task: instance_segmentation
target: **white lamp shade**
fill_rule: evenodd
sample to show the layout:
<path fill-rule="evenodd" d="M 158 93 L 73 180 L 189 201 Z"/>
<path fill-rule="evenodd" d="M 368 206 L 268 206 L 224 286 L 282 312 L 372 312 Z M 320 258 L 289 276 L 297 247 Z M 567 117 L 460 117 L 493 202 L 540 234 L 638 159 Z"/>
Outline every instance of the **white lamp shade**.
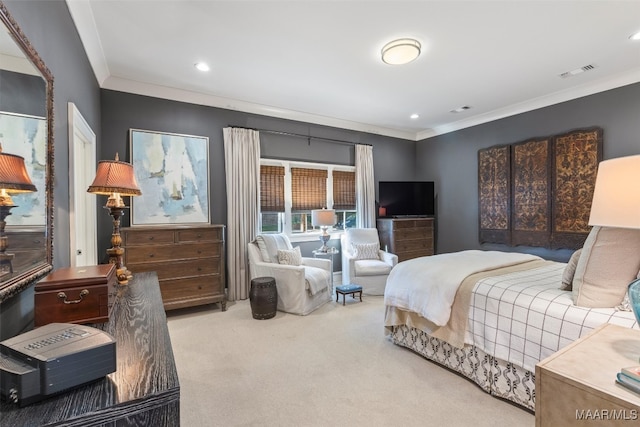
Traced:
<path fill-rule="evenodd" d="M 640 155 L 604 160 L 599 164 L 589 221 L 589 225 L 640 229 Z"/>
<path fill-rule="evenodd" d="M 336 223 L 336 219 L 335 210 L 331 209 L 322 209 L 320 210 L 312 210 L 312 224 L 314 227 L 317 226 L 325 227 L 332 226 Z"/>

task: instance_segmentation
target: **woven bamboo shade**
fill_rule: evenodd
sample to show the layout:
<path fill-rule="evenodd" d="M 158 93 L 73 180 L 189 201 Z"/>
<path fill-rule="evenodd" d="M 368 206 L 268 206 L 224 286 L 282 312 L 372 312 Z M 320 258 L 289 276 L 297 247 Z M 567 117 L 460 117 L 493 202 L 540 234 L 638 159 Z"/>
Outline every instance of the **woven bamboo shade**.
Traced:
<path fill-rule="evenodd" d="M 260 165 L 260 196 L 261 212 L 285 212 L 284 182 L 285 168 L 281 166 L 270 166 Z"/>
<path fill-rule="evenodd" d="M 320 209 L 326 206 L 327 202 L 326 187 L 327 171 L 325 170 L 302 168 L 291 168 L 292 182 L 292 211 L 307 211 L 315 209 Z"/>
<path fill-rule="evenodd" d="M 343 171 L 333 171 L 333 195 L 334 201 L 333 208 L 337 210 L 344 210 L 351 211 L 356 209 L 356 195 L 355 176 L 355 172 Z"/>

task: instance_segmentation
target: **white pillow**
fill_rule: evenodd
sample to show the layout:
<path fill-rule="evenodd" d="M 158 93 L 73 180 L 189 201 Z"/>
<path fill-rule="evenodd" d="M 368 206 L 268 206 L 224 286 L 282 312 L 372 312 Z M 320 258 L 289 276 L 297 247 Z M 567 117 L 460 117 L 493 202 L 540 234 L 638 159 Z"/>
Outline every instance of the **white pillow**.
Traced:
<path fill-rule="evenodd" d="M 582 249 L 578 249 L 573 253 L 568 262 L 563 272 L 561 290 L 572 291 L 572 284 L 576 269 L 577 265 Z"/>
<path fill-rule="evenodd" d="M 278 260 L 279 264 L 288 265 L 298 266 L 302 264 L 302 260 L 300 248 L 297 245 L 294 249 L 290 250 L 286 250 L 278 249 Z"/>
<path fill-rule="evenodd" d="M 372 259 L 379 259 L 379 242 L 373 243 L 352 243 L 352 248 L 355 253 L 355 260 Z"/>
<path fill-rule="evenodd" d="M 596 308 L 610 308 L 618 306 L 622 301 L 627 290 L 628 285 L 637 275 L 640 268 L 640 230 L 593 226 L 584 244 L 575 272 L 572 287 L 574 304 L 578 306 Z"/>

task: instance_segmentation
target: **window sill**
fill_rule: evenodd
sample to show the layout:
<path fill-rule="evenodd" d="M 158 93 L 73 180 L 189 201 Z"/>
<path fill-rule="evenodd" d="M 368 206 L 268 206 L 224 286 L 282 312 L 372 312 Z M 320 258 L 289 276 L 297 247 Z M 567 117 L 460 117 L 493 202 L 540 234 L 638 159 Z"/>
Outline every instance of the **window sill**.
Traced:
<path fill-rule="evenodd" d="M 320 240 L 320 233 L 309 234 L 305 233 L 306 234 L 293 234 L 288 236 L 290 241 L 293 243 L 310 242 L 316 242 Z M 330 241 L 340 240 L 340 236 L 342 235 L 343 231 L 341 230 L 329 231 L 330 237 Z"/>

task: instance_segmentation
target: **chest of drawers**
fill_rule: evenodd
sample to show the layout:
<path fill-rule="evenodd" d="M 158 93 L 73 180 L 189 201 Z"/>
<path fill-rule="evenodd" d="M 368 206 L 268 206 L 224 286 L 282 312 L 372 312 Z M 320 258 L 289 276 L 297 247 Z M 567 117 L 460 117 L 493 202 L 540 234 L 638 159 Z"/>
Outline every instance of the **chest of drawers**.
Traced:
<path fill-rule="evenodd" d="M 381 244 L 381 248 L 398 255 L 398 262 L 422 256 L 429 256 L 434 254 L 434 235 L 433 218 L 383 218 L 377 220 L 377 226 Z"/>
<path fill-rule="evenodd" d="M 226 310 L 224 258 L 224 225 L 219 225 L 193 226 L 131 227 L 121 229 L 124 249 L 124 263 L 132 273 L 153 271 L 157 273 L 165 311 L 175 309 L 218 302 L 221 306 L 222 310 Z"/>

